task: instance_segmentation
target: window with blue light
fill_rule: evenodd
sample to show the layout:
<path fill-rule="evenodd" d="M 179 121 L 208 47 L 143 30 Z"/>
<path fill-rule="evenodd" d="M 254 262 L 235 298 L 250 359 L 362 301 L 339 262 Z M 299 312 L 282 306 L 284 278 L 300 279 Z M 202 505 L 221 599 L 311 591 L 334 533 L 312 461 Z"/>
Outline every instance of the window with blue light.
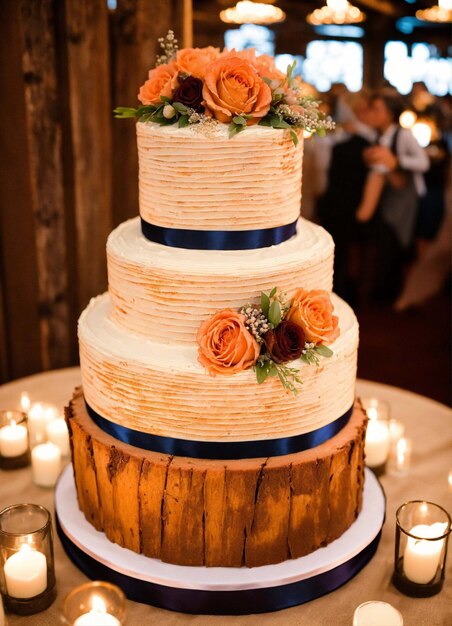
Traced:
<path fill-rule="evenodd" d="M 314 86 L 319 92 L 327 92 L 334 83 L 343 83 L 350 92 L 357 92 L 362 88 L 363 76 L 363 48 L 360 43 L 347 41 L 323 41 L 319 40 L 310 42 L 306 49 L 306 58 L 303 64 L 302 73 L 303 79 Z"/>
<path fill-rule="evenodd" d="M 275 56 L 275 64 L 278 70 L 284 73 L 286 73 L 288 66 L 293 64 L 294 60 L 296 63 L 295 67 L 292 72 L 292 76 L 302 76 L 303 60 L 303 56 L 299 55 L 284 54 L 280 54 Z"/>
<path fill-rule="evenodd" d="M 241 50 L 255 47 L 257 54 L 266 54 L 274 57 L 275 45 L 274 41 L 275 37 L 273 32 L 268 27 L 251 24 L 243 24 L 240 28 L 227 30 L 224 36 L 226 48 L 231 49 Z"/>
<path fill-rule="evenodd" d="M 385 44 L 385 54 L 384 77 L 402 94 L 407 94 L 411 91 L 413 83 L 423 81 L 432 95 L 443 96 L 452 93 L 452 58 L 441 58 L 435 45 L 424 43 L 416 43 L 412 45 L 410 52 L 406 43 L 399 41 L 390 41 Z"/>

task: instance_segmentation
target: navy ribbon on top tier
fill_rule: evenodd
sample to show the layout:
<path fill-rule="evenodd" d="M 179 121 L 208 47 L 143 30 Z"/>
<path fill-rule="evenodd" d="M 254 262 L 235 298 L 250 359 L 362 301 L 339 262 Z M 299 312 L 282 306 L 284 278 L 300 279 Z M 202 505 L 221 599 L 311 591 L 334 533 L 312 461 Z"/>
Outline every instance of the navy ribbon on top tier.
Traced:
<path fill-rule="evenodd" d="M 123 443 L 154 452 L 172 455 L 202 459 L 232 460 L 241 459 L 280 456 L 296 453 L 310 449 L 320 445 L 336 435 L 348 423 L 353 411 L 353 406 L 345 413 L 331 423 L 310 432 L 294 436 L 274 439 L 232 442 L 218 441 L 196 441 L 150 434 L 134 430 L 110 421 L 101 416 L 86 403 L 87 410 L 94 423 L 105 432 Z"/>
<path fill-rule="evenodd" d="M 141 226 L 143 235 L 149 240 L 166 246 L 197 250 L 236 250 L 257 249 L 279 244 L 289 239 L 296 234 L 297 220 L 290 224 L 271 228 L 251 230 L 229 231 L 205 231 L 171 228 L 154 225 L 141 218 Z"/>

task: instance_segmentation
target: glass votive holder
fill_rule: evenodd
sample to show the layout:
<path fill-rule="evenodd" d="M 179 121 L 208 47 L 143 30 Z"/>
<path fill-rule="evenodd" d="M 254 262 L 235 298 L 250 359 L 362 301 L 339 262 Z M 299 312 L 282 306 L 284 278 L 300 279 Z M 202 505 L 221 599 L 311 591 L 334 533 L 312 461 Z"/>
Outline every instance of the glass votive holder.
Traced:
<path fill-rule="evenodd" d="M 6 609 L 12 613 L 24 615 L 32 615 L 45 609 L 54 601 L 56 594 L 51 516 L 48 510 L 39 505 L 29 504 L 18 504 L 7 507 L 0 512 L 0 590 L 3 595 Z"/>
<path fill-rule="evenodd" d="M 126 597 L 120 588 L 110 583 L 101 581 L 93 581 L 79 586 L 72 590 L 65 598 L 63 610 L 64 622 L 71 626 L 123 626 L 126 615 Z"/>
<path fill-rule="evenodd" d="M 0 413 L 0 467 L 3 469 L 15 469 L 27 466 L 30 462 L 29 443 L 26 415 L 20 411 L 14 410 L 2 410 Z"/>
<path fill-rule="evenodd" d="M 369 601 L 359 605 L 354 612 L 353 621 L 353 626 L 404 626 L 403 618 L 400 612 L 391 605 L 391 604 L 379 601 Z"/>
<path fill-rule="evenodd" d="M 363 398 L 362 405 L 366 412 L 369 419 L 367 426 L 365 444 L 365 462 L 367 466 L 373 470 L 375 474 L 380 475 L 384 473 L 391 447 L 390 426 L 390 405 L 386 402 L 373 398 Z"/>
<path fill-rule="evenodd" d="M 396 445 L 391 448 L 391 450 L 388 465 L 388 472 L 392 475 L 401 476 L 405 476 L 410 472 L 412 449 L 412 440 L 407 438 L 401 437 L 398 441 Z"/>
<path fill-rule="evenodd" d="M 30 446 L 32 449 L 36 446 L 47 441 L 47 425 L 56 418 L 60 417 L 59 412 L 57 407 L 51 404 L 42 402 L 32 403 L 28 412 L 28 425 L 30 442 Z"/>
<path fill-rule="evenodd" d="M 402 593 L 414 597 L 427 597 L 437 594 L 442 588 L 444 580 L 448 538 L 451 530 L 451 518 L 447 511 L 440 506 L 430 502 L 422 501 L 411 501 L 400 506 L 396 513 L 395 567 L 393 577 L 393 583 Z"/>
<path fill-rule="evenodd" d="M 389 426 L 391 446 L 393 447 L 396 446 L 398 441 L 404 436 L 405 432 L 405 427 L 403 423 L 398 420 L 391 418 L 389 421 Z"/>

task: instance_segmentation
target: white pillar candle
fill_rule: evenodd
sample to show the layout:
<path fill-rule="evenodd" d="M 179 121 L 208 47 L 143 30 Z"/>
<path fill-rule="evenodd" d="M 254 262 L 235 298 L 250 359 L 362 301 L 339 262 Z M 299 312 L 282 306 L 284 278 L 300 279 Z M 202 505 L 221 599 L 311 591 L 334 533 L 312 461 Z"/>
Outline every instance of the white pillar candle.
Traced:
<path fill-rule="evenodd" d="M 404 553 L 403 564 L 404 573 L 410 581 L 420 584 L 426 584 L 432 581 L 436 574 L 439 565 L 444 544 L 444 539 L 438 539 L 434 541 L 426 540 L 429 538 L 441 537 L 447 530 L 447 523 L 438 522 L 430 525 L 422 524 L 413 527 L 409 532 L 420 539 L 408 536 L 407 543 Z"/>
<path fill-rule="evenodd" d="M 22 392 L 20 398 L 20 403 L 22 412 L 28 414 L 29 410 L 30 410 L 31 402 L 29 395 L 27 392 Z"/>
<path fill-rule="evenodd" d="M 367 411 L 369 418 L 367 426 L 365 445 L 365 457 L 366 465 L 370 467 L 377 467 L 383 465 L 387 460 L 390 448 L 390 439 L 388 423 L 377 418 L 376 409 L 370 407 Z"/>
<path fill-rule="evenodd" d="M 403 626 L 403 616 L 393 606 L 387 603 L 378 601 L 370 601 L 359 605 L 355 611 L 353 619 L 353 626 Z"/>
<path fill-rule="evenodd" d="M 63 418 L 57 418 L 47 424 L 47 437 L 49 441 L 57 445 L 60 449 L 62 456 L 69 456 L 69 434 L 66 422 Z"/>
<path fill-rule="evenodd" d="M 47 424 L 58 417 L 58 412 L 56 407 L 45 403 L 34 403 L 31 407 L 28 414 L 28 425 L 30 437 L 30 443 L 31 447 L 38 444 L 46 441 L 47 437 Z"/>
<path fill-rule="evenodd" d="M 88 612 L 78 617 L 74 622 L 74 626 L 121 626 L 119 620 L 111 614 L 107 613 L 105 604 L 101 597 L 93 594 L 92 601 L 92 609 Z"/>
<path fill-rule="evenodd" d="M 45 487 L 50 487 L 54 486 L 61 471 L 61 452 L 58 446 L 51 442 L 38 445 L 32 450 L 32 460 L 33 480 L 37 485 Z"/>
<path fill-rule="evenodd" d="M 11 458 L 20 456 L 26 453 L 28 448 L 28 437 L 27 428 L 21 424 L 17 424 L 13 419 L 10 424 L 0 428 L 0 456 Z"/>
<path fill-rule="evenodd" d="M 405 427 L 403 423 L 392 418 L 389 422 L 389 429 L 391 445 L 396 445 L 399 440 L 404 436 L 405 431 Z"/>
<path fill-rule="evenodd" d="M 19 551 L 8 558 L 4 566 L 4 572 L 7 591 L 8 595 L 14 598 L 31 598 L 40 594 L 46 590 L 47 586 L 47 561 L 44 554 L 31 548 L 28 544 L 24 544 Z"/>

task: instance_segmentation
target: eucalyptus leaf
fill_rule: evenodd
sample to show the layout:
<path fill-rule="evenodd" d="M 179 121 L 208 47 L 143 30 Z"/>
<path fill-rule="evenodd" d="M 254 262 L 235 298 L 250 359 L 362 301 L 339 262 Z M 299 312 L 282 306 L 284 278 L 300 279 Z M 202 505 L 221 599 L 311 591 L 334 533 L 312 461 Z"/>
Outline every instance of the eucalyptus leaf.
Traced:
<path fill-rule="evenodd" d="M 262 384 L 267 378 L 269 374 L 268 367 L 267 369 L 267 364 L 262 365 L 258 364 L 256 364 L 255 369 L 256 373 L 256 377 L 258 384 Z"/>
<path fill-rule="evenodd" d="M 187 112 L 187 107 L 181 103 L 179 102 L 173 102 L 172 105 L 175 110 L 182 114 L 186 114 Z"/>
<path fill-rule="evenodd" d="M 246 118 L 242 116 L 234 116 L 232 119 L 233 123 L 237 125 L 246 125 Z"/>
<path fill-rule="evenodd" d="M 332 356 L 333 355 L 333 351 L 328 347 L 324 345 L 319 345 L 314 348 L 315 352 L 324 357 L 328 358 Z"/>
<path fill-rule="evenodd" d="M 277 287 L 274 287 L 271 291 L 269 295 L 269 298 L 271 298 L 275 296 L 277 291 Z"/>
<path fill-rule="evenodd" d="M 178 120 L 178 127 L 181 128 L 185 127 L 189 125 L 189 119 L 188 115 L 181 115 Z"/>
<path fill-rule="evenodd" d="M 276 300 L 275 300 L 271 303 L 268 314 L 268 318 L 271 324 L 275 327 L 280 323 L 281 319 L 281 310 L 280 303 Z"/>
<path fill-rule="evenodd" d="M 261 308 L 265 317 L 269 318 L 268 317 L 270 305 L 270 299 L 268 295 L 264 292 L 262 292 L 261 295 Z"/>

